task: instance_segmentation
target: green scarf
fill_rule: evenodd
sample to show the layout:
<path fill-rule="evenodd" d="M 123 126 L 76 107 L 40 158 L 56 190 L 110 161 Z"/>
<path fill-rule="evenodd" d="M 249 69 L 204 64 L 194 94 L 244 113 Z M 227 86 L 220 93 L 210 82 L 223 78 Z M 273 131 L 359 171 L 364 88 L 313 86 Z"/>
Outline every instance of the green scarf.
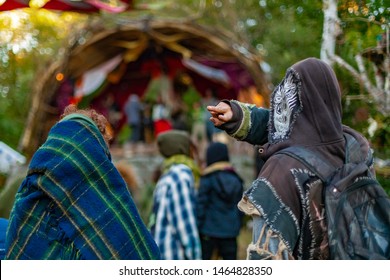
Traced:
<path fill-rule="evenodd" d="M 166 173 L 173 164 L 183 164 L 187 166 L 192 170 L 194 177 L 195 182 L 195 186 L 197 187 L 199 182 L 200 176 L 200 169 L 194 160 L 187 156 L 182 154 L 178 154 L 170 157 L 164 160 L 162 167 L 163 174 Z"/>

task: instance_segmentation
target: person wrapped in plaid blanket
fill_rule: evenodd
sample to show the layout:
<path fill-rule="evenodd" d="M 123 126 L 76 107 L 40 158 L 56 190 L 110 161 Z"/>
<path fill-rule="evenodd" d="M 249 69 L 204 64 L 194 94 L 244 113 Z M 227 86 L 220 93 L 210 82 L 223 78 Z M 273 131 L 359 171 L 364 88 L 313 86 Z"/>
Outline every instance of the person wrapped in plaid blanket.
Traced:
<path fill-rule="evenodd" d="M 61 120 L 51 128 L 47 140 L 35 153 L 29 165 L 28 173 L 18 191 L 10 217 L 6 240 L 6 259 L 102 259 L 106 260 L 117 259 L 160 259 L 159 250 L 151 235 L 141 219 L 134 202 L 123 178 L 112 163 L 108 145 L 111 137 L 108 122 L 104 117 L 93 110 L 78 110 L 74 105 L 70 105 L 65 110 Z"/>

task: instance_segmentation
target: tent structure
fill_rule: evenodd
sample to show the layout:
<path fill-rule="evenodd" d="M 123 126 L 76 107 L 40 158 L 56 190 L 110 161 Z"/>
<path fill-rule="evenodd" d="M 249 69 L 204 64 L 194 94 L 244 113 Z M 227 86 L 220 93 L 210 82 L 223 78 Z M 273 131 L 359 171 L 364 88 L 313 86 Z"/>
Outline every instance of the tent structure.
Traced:
<path fill-rule="evenodd" d="M 113 104 L 121 110 L 130 94 L 134 93 L 143 98 L 152 93 L 162 95 L 172 108 L 179 106 L 182 96 L 191 89 L 202 96 L 211 90 L 217 99 L 240 99 L 251 103 L 256 97 L 262 104 L 268 107 L 269 83 L 261 67 L 261 58 L 224 34 L 192 22 L 156 19 L 145 19 L 128 22 L 111 30 L 101 30 L 88 39 L 85 43 L 71 48 L 68 55 L 46 67 L 44 73 L 38 73 L 34 84 L 32 104 L 24 133 L 18 149 L 29 157 L 46 138 L 49 129 L 58 118 L 64 107 L 70 103 L 76 103 L 80 106 L 89 106 L 105 114 Z"/>

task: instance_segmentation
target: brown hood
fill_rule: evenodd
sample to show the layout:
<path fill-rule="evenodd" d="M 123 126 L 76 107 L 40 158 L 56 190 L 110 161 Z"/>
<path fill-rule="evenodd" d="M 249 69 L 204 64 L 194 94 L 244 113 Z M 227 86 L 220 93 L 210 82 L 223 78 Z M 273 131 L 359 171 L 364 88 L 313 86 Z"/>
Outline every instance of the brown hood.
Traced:
<path fill-rule="evenodd" d="M 314 58 L 308 58 L 295 64 L 288 69 L 284 78 L 281 83 L 277 86 L 272 94 L 269 127 L 269 142 L 266 154 L 270 155 L 279 150 L 292 145 L 296 145 L 305 146 L 321 150 L 327 153 L 338 154 L 343 157 L 342 149 L 344 145 L 343 134 L 343 130 L 341 120 L 342 115 L 341 108 L 341 95 L 339 86 L 335 74 L 329 65 L 318 59 Z"/>

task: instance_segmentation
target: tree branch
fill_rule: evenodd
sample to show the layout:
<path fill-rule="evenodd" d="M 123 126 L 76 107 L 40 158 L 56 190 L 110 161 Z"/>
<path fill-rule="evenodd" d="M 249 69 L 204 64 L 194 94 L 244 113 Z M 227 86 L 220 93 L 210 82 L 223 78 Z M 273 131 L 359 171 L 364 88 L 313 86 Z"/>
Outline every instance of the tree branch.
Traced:
<path fill-rule="evenodd" d="M 373 99 L 378 109 L 382 114 L 386 115 L 389 113 L 386 104 L 384 89 L 374 86 L 369 79 L 364 64 L 362 56 L 359 54 L 355 56 L 358 67 L 359 71 L 358 71 L 344 60 L 340 57 L 336 55 L 332 56 L 331 59 L 333 61 L 348 71 L 365 89 Z M 379 82 L 378 86 L 381 84 Z"/>
<path fill-rule="evenodd" d="M 331 58 L 332 62 L 333 61 L 345 69 L 348 70 L 355 79 L 358 80 L 359 83 L 363 83 L 363 81 L 360 76 L 359 72 L 357 71 L 349 64 L 339 56 L 337 55 L 333 55 Z"/>

